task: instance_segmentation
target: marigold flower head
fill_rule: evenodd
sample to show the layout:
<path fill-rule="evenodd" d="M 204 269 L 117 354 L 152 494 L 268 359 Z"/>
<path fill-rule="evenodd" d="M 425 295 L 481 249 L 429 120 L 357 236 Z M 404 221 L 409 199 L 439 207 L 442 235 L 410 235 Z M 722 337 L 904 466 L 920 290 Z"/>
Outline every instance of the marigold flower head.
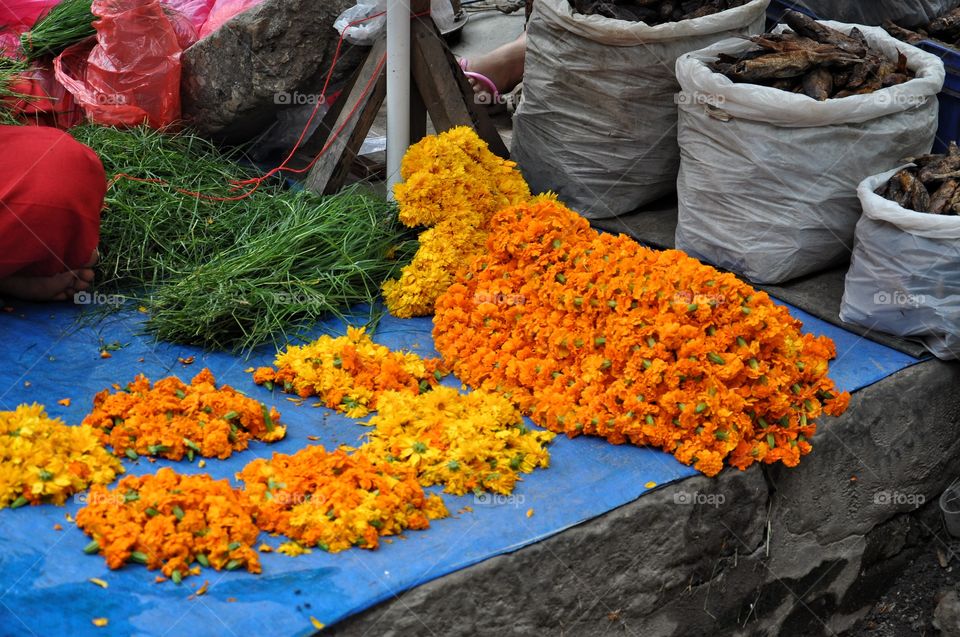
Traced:
<path fill-rule="evenodd" d="M 218 388 L 209 369 L 204 369 L 187 385 L 175 377 L 165 378 L 153 384 L 142 374 L 121 390 L 117 385 L 115 393 L 106 390 L 96 395 L 93 410 L 84 420 L 84 424 L 96 430 L 104 444 L 110 444 L 117 455 L 139 456 L 144 455 L 179 460 L 186 456 L 192 459 L 195 453 L 207 457 L 227 458 L 234 452 L 246 449 L 251 439 L 273 442 L 285 437 L 286 427 L 279 422 L 279 413 L 225 385 Z"/>
<path fill-rule="evenodd" d="M 0 411 L 0 509 L 10 506 L 49 503 L 63 505 L 69 496 L 85 490 L 92 485 L 110 484 L 124 470 L 120 462 L 102 446 L 95 431 L 87 426 L 71 427 L 59 420 L 48 418 L 43 405 L 20 405 L 15 411 Z"/>
<path fill-rule="evenodd" d="M 500 158 L 493 154 L 470 127 L 456 127 L 438 135 L 426 137 L 408 150 L 402 162 L 401 173 L 404 181 L 394 187 L 401 222 L 409 226 L 432 226 L 419 237 L 420 247 L 412 262 L 402 270 L 400 278 L 384 283 L 385 300 L 392 315 L 402 318 L 432 314 L 434 301 L 452 282 L 457 268 L 482 250 L 488 231 L 487 225 L 492 215 L 503 208 L 530 199 L 529 189 L 513 162 Z"/>
<path fill-rule="evenodd" d="M 284 391 L 304 397 L 317 396 L 330 408 L 346 413 L 349 417 L 363 417 L 376 408 L 378 396 L 386 391 L 401 391 L 419 393 L 437 384 L 446 373 L 439 359 L 424 359 L 414 353 L 394 351 L 373 342 L 363 328 L 349 327 L 346 336 L 334 337 L 325 335 L 304 346 L 291 346 L 278 354 L 275 361 L 276 369 L 260 368 L 254 372 L 254 381 L 258 384 L 281 387 Z"/>
<path fill-rule="evenodd" d="M 94 539 L 87 551 L 102 553 L 111 569 L 117 569 L 129 562 L 143 563 L 150 570 L 160 569 L 165 576 L 177 582 L 199 571 L 198 566 L 232 570 L 242 567 L 253 573 L 261 572 L 259 557 L 253 546 L 259 533 L 253 518 L 254 506 L 225 480 L 214 480 L 208 475 L 186 476 L 164 467 L 154 475 L 125 477 L 112 491 L 98 485 L 91 490 L 87 504 L 76 516 L 77 525 Z"/>
<path fill-rule="evenodd" d="M 377 460 L 362 450 L 348 453 L 342 448 L 330 453 L 320 445 L 307 447 L 292 455 L 276 454 L 269 460 L 258 459 L 247 465 L 237 477 L 244 482 L 246 496 L 256 509 L 257 524 L 264 530 L 284 534 L 306 548 L 315 546 L 325 551 L 336 552 L 356 546 L 368 549 L 377 549 L 380 536 L 395 535 L 406 529 L 424 529 L 429 527 L 429 520 L 445 517 L 449 514 L 438 496 L 425 494 L 413 471 L 400 465 L 393 465 Z"/>
<path fill-rule="evenodd" d="M 531 430 L 524 425 L 521 414 L 509 400 L 497 394 L 479 391 L 462 394 L 451 388 L 442 386 L 420 395 L 398 392 L 385 393 L 380 397 L 378 412 L 368 423 L 376 429 L 368 434 L 368 441 L 362 448 L 366 453 L 390 463 L 405 465 L 415 470 L 423 487 L 441 483 L 447 492 L 457 495 L 487 490 L 503 494 L 511 493 L 521 473 L 530 473 L 537 467 L 549 467 L 549 453 L 545 447 L 555 436 L 551 432 Z"/>
<path fill-rule="evenodd" d="M 506 394 L 539 425 L 571 436 L 596 434 L 612 442 L 657 446 L 710 476 L 720 471 L 724 462 L 743 469 L 756 462 L 794 464 L 811 449 L 809 441 L 816 430 L 815 420 L 822 412 L 837 416 L 845 410 L 850 395 L 837 392 L 826 371 L 836 349 L 830 339 L 801 333 L 802 325 L 767 296 L 728 273 L 722 273 L 677 251 L 656 251 L 641 246 L 628 237 L 596 233 L 585 220 L 548 195 L 501 211 L 488 222 L 490 232 L 483 255 L 461 268 L 454 282 L 436 302 L 435 344 L 457 376 L 474 387 Z"/>

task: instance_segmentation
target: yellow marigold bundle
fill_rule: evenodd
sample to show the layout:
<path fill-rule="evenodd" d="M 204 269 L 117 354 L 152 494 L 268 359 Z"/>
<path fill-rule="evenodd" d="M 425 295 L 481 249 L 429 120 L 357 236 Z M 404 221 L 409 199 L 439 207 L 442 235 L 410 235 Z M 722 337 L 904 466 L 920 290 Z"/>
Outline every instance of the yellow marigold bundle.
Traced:
<path fill-rule="evenodd" d="M 351 417 L 363 417 L 377 407 L 378 396 L 387 391 L 404 391 L 417 394 L 437 384 L 445 373 L 438 359 L 424 359 L 412 352 L 397 352 L 373 342 L 363 328 L 350 327 L 344 337 L 322 336 L 314 342 L 301 346 L 290 346 L 275 357 L 276 370 L 266 367 L 256 369 L 253 381 L 271 388 L 278 384 L 285 391 L 304 397 L 317 396 L 330 408 L 340 411 Z"/>
<path fill-rule="evenodd" d="M 802 324 L 784 308 L 730 274 L 721 273 L 677 251 L 654 252 L 625 237 L 596 233 L 582 217 L 547 197 L 541 199 L 505 210 L 493 217 L 485 254 L 459 273 L 456 283 L 437 301 L 434 334 L 436 346 L 459 377 L 475 387 L 508 394 L 543 427 L 570 435 L 598 435 L 618 444 L 626 442 L 662 448 L 706 474 L 715 476 L 726 462 L 742 469 L 755 462 L 780 462 L 793 467 L 811 448 L 809 440 L 816 429 L 814 420 L 823 413 L 838 415 L 845 410 L 850 394 L 838 394 L 826 372 L 836 350 L 831 339 L 801 333 Z"/>
<path fill-rule="evenodd" d="M 439 519 L 449 515 L 441 499 L 434 495 L 427 496 L 411 470 L 376 460 L 362 450 L 348 454 L 343 448 L 329 453 L 321 446 L 309 446 L 292 455 L 276 454 L 269 460 L 258 459 L 247 465 L 237 477 L 244 482 L 246 495 L 256 508 L 257 523 L 264 530 L 283 534 L 306 547 L 316 546 L 324 551 L 337 552 L 356 546 L 368 549 L 377 549 L 380 536 L 400 534 L 404 529 L 427 529 L 430 519 Z"/>
<path fill-rule="evenodd" d="M 116 393 L 105 390 L 94 397 L 94 411 L 85 418 L 84 423 L 97 430 L 102 441 L 112 446 L 116 454 L 134 458 L 143 455 L 163 457 L 178 461 L 186 455 L 191 461 L 195 454 L 223 459 L 247 448 L 251 439 L 273 442 L 285 437 L 286 428 L 279 423 L 279 413 L 225 385 L 217 389 L 215 379 L 208 369 L 204 369 L 187 385 L 174 376 L 157 381 L 152 387 L 149 379 L 141 374 L 123 390 L 115 385 Z"/>
<path fill-rule="evenodd" d="M 531 473 L 536 467 L 549 467 L 549 453 L 545 447 L 556 435 L 550 432 L 529 430 L 523 423 L 522 416 L 510 400 L 496 394 L 480 391 L 463 394 L 449 387 L 438 387 L 420 396 L 397 392 L 386 393 L 380 397 L 378 413 L 368 423 L 376 429 L 368 434 L 369 441 L 361 449 L 372 456 L 412 468 L 423 486 L 442 484 L 447 492 L 457 495 L 487 490 L 502 494 L 511 493 L 521 473 Z"/>
<path fill-rule="evenodd" d="M 254 507 L 242 493 L 232 488 L 227 480 L 213 480 L 209 475 L 186 476 L 163 467 L 156 475 L 125 477 L 113 491 L 97 486 L 90 492 L 87 506 L 77 512 L 76 523 L 93 539 L 84 552 L 103 554 L 110 569 L 118 569 L 128 562 L 145 564 L 149 570 L 159 569 L 176 583 L 191 575 L 199 574 L 200 567 L 233 570 L 243 567 L 254 574 L 261 571 L 258 554 L 252 547 L 259 533 L 253 518 Z"/>
<path fill-rule="evenodd" d="M 102 446 L 95 431 L 86 426 L 74 427 L 64 424 L 61 420 L 48 418 L 43 405 L 21 405 L 14 411 L 0 411 L 0 509 L 7 507 L 18 508 L 27 504 L 51 503 L 62 505 L 70 495 L 83 491 L 92 485 L 108 484 L 124 471 L 119 461 Z"/>
<path fill-rule="evenodd" d="M 457 127 L 435 136 L 429 136 L 409 148 L 402 162 L 401 175 L 404 181 L 395 186 L 394 193 L 399 206 L 399 219 L 408 226 L 432 226 L 419 236 L 420 247 L 411 264 L 404 268 L 399 279 L 385 282 L 383 290 L 390 313 L 401 318 L 432 314 L 435 299 L 452 283 L 456 268 L 483 249 L 489 218 L 500 209 L 530 199 L 529 189 L 513 162 L 502 159 L 493 154 L 470 127 Z"/>

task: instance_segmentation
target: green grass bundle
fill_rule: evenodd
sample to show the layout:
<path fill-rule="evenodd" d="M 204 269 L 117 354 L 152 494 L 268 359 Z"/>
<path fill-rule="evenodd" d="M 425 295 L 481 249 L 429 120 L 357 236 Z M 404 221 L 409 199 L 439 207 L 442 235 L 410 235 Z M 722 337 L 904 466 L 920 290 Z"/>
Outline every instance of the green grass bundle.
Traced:
<path fill-rule="evenodd" d="M 14 84 L 20 79 L 20 75 L 27 70 L 27 64 L 23 61 L 10 58 L 0 55 L 0 125 L 14 125 L 22 123 L 16 117 L 11 107 L 15 103 L 24 97 L 13 90 Z"/>
<path fill-rule="evenodd" d="M 118 178 L 109 190 L 101 225 L 100 287 L 131 292 L 151 311 L 147 328 L 162 339 L 221 349 L 244 350 L 279 339 L 330 315 L 339 316 L 359 303 L 370 306 L 368 320 L 375 320 L 381 282 L 396 275 L 415 250 L 414 236 L 398 222 L 390 204 L 351 188 L 331 197 L 286 190 L 278 183 L 267 184 L 247 199 L 236 201 L 208 201 L 177 192 L 172 186 Z M 143 128 L 125 131 L 95 126 L 80 126 L 71 132 L 100 155 L 109 176 L 124 173 L 141 178 L 162 180 L 180 188 L 218 196 L 235 196 L 228 183 L 251 175 L 209 143 L 192 135 L 167 135 Z"/>
<path fill-rule="evenodd" d="M 92 0 L 63 0 L 38 19 L 31 29 L 20 36 L 21 48 L 29 62 L 45 56 L 55 56 L 71 45 L 95 34 L 95 30 L 92 24 L 96 18 L 91 11 Z"/>

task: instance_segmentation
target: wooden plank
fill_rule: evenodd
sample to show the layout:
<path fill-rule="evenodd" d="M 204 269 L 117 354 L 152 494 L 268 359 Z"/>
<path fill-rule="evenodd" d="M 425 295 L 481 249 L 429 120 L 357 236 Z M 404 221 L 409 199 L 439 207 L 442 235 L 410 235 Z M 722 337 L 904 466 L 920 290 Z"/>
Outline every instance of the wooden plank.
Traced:
<path fill-rule="evenodd" d="M 480 105 L 476 104 L 473 89 L 461 71 L 457 62 L 431 20 L 415 19 L 412 26 L 412 43 L 413 47 L 412 66 L 414 81 L 419 89 L 436 130 L 441 132 L 456 126 L 469 126 L 475 128 L 479 136 L 486 141 L 492 152 L 502 157 L 508 157 L 509 153 L 492 121 Z"/>
<path fill-rule="evenodd" d="M 411 82 L 410 126 L 410 139 L 411 143 L 415 143 L 426 136 L 427 109 L 423 98 L 415 82 Z"/>
<path fill-rule="evenodd" d="M 386 76 L 384 59 L 386 47 L 385 38 L 380 37 L 370 51 L 356 82 L 348 95 L 341 97 L 349 109 L 357 109 L 352 113 L 348 110 L 342 111 L 333 126 L 334 132 L 343 127 L 324 155 L 311 170 L 305 182 L 306 188 L 314 192 L 328 194 L 335 192 L 343 185 L 352 164 L 383 103 L 386 93 Z M 369 85 L 372 85 L 366 96 L 362 95 Z"/>
<path fill-rule="evenodd" d="M 289 163 L 289 167 L 295 170 L 302 170 L 317 156 L 325 144 L 343 110 L 347 100 L 343 98 L 352 91 L 363 69 L 361 64 L 348 78 L 341 89 L 340 97 L 331 105 L 325 114 L 319 127 L 305 140 Z"/>

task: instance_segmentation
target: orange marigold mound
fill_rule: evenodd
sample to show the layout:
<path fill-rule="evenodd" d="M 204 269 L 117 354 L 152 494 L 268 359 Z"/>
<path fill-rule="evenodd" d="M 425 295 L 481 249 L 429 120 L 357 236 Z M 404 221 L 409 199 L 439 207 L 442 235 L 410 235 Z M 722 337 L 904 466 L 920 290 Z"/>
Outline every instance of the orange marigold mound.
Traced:
<path fill-rule="evenodd" d="M 259 533 L 252 516 L 255 507 L 225 480 L 214 480 L 209 475 L 185 476 L 164 467 L 155 475 L 125 477 L 113 491 L 97 485 L 90 492 L 87 505 L 77 513 L 76 522 L 93 540 L 85 552 L 103 554 L 110 569 L 117 569 L 129 562 L 145 564 L 149 570 L 159 569 L 177 583 L 192 574 L 199 574 L 200 567 L 231 570 L 243 567 L 254 574 L 261 571 L 258 554 L 252 547 Z"/>
<path fill-rule="evenodd" d="M 618 445 L 625 442 L 662 448 L 708 475 L 718 474 L 725 462 L 743 469 L 755 462 L 795 464 L 810 451 L 815 419 L 823 413 L 838 415 L 845 410 L 850 394 L 838 394 L 826 371 L 836 349 L 831 339 L 801 333 L 802 324 L 764 293 L 676 251 L 653 251 L 626 237 L 596 233 L 583 218 L 547 196 L 530 203 L 504 210 L 493 218 L 486 253 L 458 274 L 457 282 L 437 301 L 434 334 L 437 347 L 459 377 L 475 387 L 506 393 L 540 425 L 570 435 L 599 435 Z"/>
<path fill-rule="evenodd" d="M 277 370 L 264 366 L 254 371 L 254 382 L 272 389 L 275 384 L 281 386 L 284 391 L 304 397 L 317 396 L 330 408 L 340 411 L 351 417 L 363 417 L 376 408 L 378 396 L 387 391 L 400 391 L 418 394 L 437 384 L 446 373 L 439 359 L 424 359 L 412 352 L 393 351 L 382 345 L 374 343 L 364 329 L 349 327 L 345 336 L 336 337 L 324 336 L 304 346 L 291 346 L 277 355 L 275 362 Z"/>
<path fill-rule="evenodd" d="M 380 536 L 400 534 L 404 529 L 427 529 L 430 520 L 446 517 L 448 513 L 441 499 L 435 495 L 426 495 L 418 483 L 415 471 L 376 460 L 361 450 L 348 454 L 343 448 L 329 453 L 321 446 L 309 446 L 292 455 L 276 454 L 269 460 L 258 459 L 247 465 L 237 477 L 244 482 L 247 495 L 256 508 L 257 524 L 265 531 L 282 533 L 306 547 L 316 546 L 323 550 L 337 552 L 356 546 L 368 549 L 377 549 Z"/>
<path fill-rule="evenodd" d="M 280 440 L 285 436 L 286 428 L 279 423 L 279 413 L 225 385 L 217 389 L 214 376 L 205 368 L 187 385 L 175 377 L 164 378 L 152 386 L 149 379 L 141 374 L 123 390 L 115 385 L 116 393 L 105 390 L 95 397 L 93 411 L 83 422 L 97 430 L 103 443 L 112 445 L 115 454 L 135 458 L 141 454 L 179 460 L 186 456 L 192 460 L 195 454 L 223 459 L 247 448 L 251 439 L 269 442 Z"/>

